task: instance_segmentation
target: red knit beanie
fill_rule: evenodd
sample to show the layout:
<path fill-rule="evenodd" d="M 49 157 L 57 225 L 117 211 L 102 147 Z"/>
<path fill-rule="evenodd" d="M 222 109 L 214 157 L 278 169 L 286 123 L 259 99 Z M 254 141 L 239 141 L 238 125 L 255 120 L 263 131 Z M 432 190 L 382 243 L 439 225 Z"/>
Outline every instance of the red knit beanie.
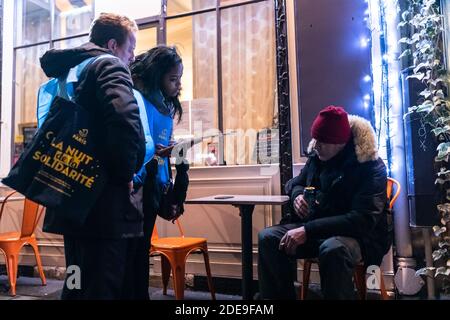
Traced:
<path fill-rule="evenodd" d="M 351 130 L 348 119 L 348 115 L 342 107 L 337 107 L 332 105 L 325 108 L 321 111 L 314 121 L 311 128 L 311 136 L 315 139 L 322 143 L 335 144 L 344 144 L 348 142 L 351 136 Z"/>

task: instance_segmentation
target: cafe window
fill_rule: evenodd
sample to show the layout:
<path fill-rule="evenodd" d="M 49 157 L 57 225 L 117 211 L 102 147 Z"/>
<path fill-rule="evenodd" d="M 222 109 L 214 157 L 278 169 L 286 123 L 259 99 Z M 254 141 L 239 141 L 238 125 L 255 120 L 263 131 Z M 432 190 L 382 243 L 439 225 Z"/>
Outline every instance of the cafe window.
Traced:
<path fill-rule="evenodd" d="M 231 143 L 226 144 L 225 154 L 227 163 L 234 164 L 254 164 L 258 162 L 258 144 L 267 143 L 278 146 L 277 141 L 267 141 L 267 131 L 277 128 L 274 120 L 277 109 L 275 93 L 276 84 L 275 43 L 273 1 L 267 1 L 224 9 L 221 16 L 222 54 L 222 81 L 224 130 L 237 130 L 236 139 Z M 245 148 L 238 148 L 244 144 Z M 242 140 L 244 136 L 246 140 Z"/>
<path fill-rule="evenodd" d="M 40 85 L 48 79 L 40 67 L 39 58 L 50 48 L 62 49 L 77 46 L 87 41 L 87 34 L 93 19 L 93 0 L 74 1 L 64 0 L 43 0 L 39 1 L 25 0 L 16 0 L 15 5 L 15 26 L 14 63 L 13 76 L 14 80 L 13 95 L 13 117 L 14 125 L 12 126 L 14 143 L 13 162 L 17 159 L 32 136 L 32 132 L 37 127 L 36 113 L 37 91 Z"/>
<path fill-rule="evenodd" d="M 144 52 L 159 43 L 176 46 L 182 57 L 184 65 L 183 88 L 180 99 L 184 110 L 183 120 L 175 126 L 175 138 L 185 138 L 197 135 L 222 132 L 227 134 L 223 139 L 211 138 L 196 146 L 190 159 L 194 165 L 239 165 L 267 163 L 267 157 L 259 157 L 259 150 L 272 140 L 269 163 L 278 162 L 277 117 L 274 8 L 273 1 L 201 0 L 167 0 L 167 6 L 161 6 L 158 1 L 145 2 L 134 0 L 83 0 L 79 1 L 59 0 L 16 0 L 15 5 L 13 116 L 12 135 L 14 140 L 13 161 L 18 158 L 36 124 L 36 104 L 38 87 L 48 79 L 40 67 L 39 58 L 50 48 L 62 49 L 79 46 L 87 41 L 89 28 L 95 16 L 102 12 L 119 12 L 135 19 L 139 25 L 136 54 Z M 161 14 L 161 7 L 167 11 Z"/>
<path fill-rule="evenodd" d="M 193 149 L 190 160 L 195 165 L 242 165 L 278 162 L 277 101 L 276 97 L 275 30 L 273 1 L 257 1 L 252 3 L 240 1 L 220 0 L 220 6 L 210 10 L 217 2 L 208 0 L 198 1 L 183 1 L 184 6 L 177 2 L 168 2 L 167 44 L 176 46 L 182 55 L 184 66 L 184 74 L 182 80 L 183 91 L 181 97 L 185 118 L 175 129 L 175 138 L 185 136 L 187 131 L 193 136 L 212 134 L 219 131 L 226 134 L 223 139 L 211 138 Z M 181 18 L 176 16 L 182 12 Z M 191 15 L 186 14 L 191 9 Z M 176 15 L 171 18 L 170 13 Z"/>

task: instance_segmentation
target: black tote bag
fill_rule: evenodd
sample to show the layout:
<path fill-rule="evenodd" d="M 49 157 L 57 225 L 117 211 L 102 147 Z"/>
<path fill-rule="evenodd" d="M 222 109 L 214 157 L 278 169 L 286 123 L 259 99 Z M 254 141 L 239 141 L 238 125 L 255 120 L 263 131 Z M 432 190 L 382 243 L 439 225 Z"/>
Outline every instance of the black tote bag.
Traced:
<path fill-rule="evenodd" d="M 48 208 L 58 209 L 58 214 L 63 214 L 67 220 L 82 225 L 105 185 L 107 177 L 104 167 L 98 153 L 98 141 L 96 141 L 94 116 L 91 112 L 75 102 L 56 96 L 52 102 L 47 117 L 32 140 L 6 177 L 1 181 L 6 185 L 20 192 L 27 198 Z"/>

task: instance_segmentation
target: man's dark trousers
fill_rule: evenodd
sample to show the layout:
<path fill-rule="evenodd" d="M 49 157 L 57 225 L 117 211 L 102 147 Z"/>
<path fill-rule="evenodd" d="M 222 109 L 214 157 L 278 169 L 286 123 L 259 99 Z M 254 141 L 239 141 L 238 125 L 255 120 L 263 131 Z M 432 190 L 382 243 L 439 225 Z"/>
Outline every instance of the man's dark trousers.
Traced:
<path fill-rule="evenodd" d="M 321 284 L 322 292 L 325 299 L 355 299 L 355 293 L 353 283 L 353 274 L 355 265 L 360 262 L 362 258 L 360 248 L 358 243 L 355 239 L 346 237 L 333 237 L 319 241 L 308 241 L 297 248 L 295 257 L 287 255 L 284 251 L 279 251 L 279 244 L 281 239 L 289 230 L 303 226 L 303 223 L 287 224 L 270 227 L 263 230 L 259 233 L 258 269 L 260 292 L 261 299 L 296 299 L 297 295 L 294 286 L 294 273 L 296 269 L 296 259 L 307 258 L 319 258 Z"/>
<path fill-rule="evenodd" d="M 81 279 L 81 288 L 73 288 L 71 278 L 75 274 L 67 274 L 65 284 L 62 292 L 61 299 L 66 300 L 103 300 L 134 299 L 135 295 L 135 291 L 133 278 L 133 269 L 138 242 L 141 238 L 117 239 L 105 239 L 82 237 L 64 236 L 64 241 L 66 261 L 66 267 L 75 266 L 79 267 Z"/>

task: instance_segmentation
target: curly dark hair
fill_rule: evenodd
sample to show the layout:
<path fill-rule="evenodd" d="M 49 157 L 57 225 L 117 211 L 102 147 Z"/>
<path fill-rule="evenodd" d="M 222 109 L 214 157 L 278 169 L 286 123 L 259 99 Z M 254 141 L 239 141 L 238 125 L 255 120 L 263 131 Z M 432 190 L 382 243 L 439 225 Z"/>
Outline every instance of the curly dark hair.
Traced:
<path fill-rule="evenodd" d="M 182 60 L 175 47 L 171 47 L 163 45 L 159 45 L 142 54 L 138 55 L 130 66 L 131 73 L 135 86 L 143 95 L 148 97 L 151 93 L 157 90 L 162 90 L 161 86 L 164 75 L 177 65 L 182 64 Z M 179 97 L 169 97 L 174 106 L 175 110 L 174 116 L 178 113 L 178 122 L 180 122 L 183 112 Z"/>

